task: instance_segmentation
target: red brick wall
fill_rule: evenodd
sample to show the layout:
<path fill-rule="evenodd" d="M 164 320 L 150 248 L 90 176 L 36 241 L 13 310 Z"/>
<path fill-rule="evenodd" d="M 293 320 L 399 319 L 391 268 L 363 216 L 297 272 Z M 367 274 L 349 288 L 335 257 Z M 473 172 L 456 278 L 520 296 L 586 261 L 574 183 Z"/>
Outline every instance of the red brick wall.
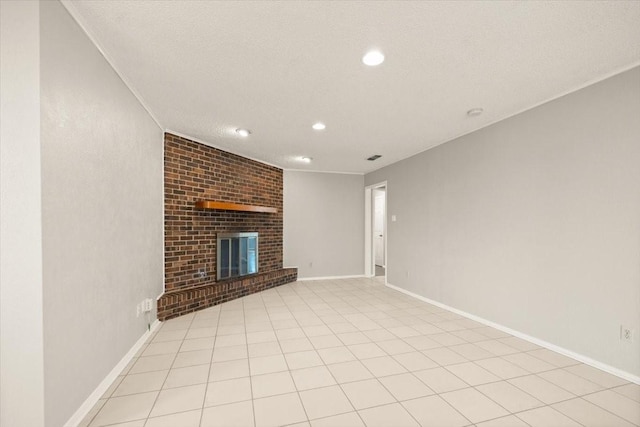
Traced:
<path fill-rule="evenodd" d="M 164 147 L 165 233 L 165 292 L 167 293 L 216 284 L 216 240 L 218 232 L 259 232 L 259 273 L 266 273 L 282 269 L 283 237 L 283 177 L 281 169 L 226 152 L 180 137 L 166 133 Z M 199 200 L 208 200 L 274 207 L 278 209 L 276 214 L 196 209 L 195 202 Z M 206 278 L 198 276 L 201 269 L 207 272 Z"/>

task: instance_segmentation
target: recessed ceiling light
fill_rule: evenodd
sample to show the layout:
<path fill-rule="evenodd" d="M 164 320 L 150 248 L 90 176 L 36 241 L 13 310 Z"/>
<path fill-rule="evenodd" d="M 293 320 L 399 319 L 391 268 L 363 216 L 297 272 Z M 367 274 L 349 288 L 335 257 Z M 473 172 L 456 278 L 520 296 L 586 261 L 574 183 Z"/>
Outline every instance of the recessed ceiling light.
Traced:
<path fill-rule="evenodd" d="M 318 122 L 314 124 L 313 123 L 312 128 L 315 130 L 323 130 L 327 127 L 326 126 L 325 124 L 321 122 Z"/>
<path fill-rule="evenodd" d="M 379 51 L 375 50 L 373 50 L 368 52 L 363 56 L 362 61 L 365 65 L 372 66 L 376 66 L 381 64 L 384 60 L 385 59 L 384 54 Z"/>
<path fill-rule="evenodd" d="M 239 128 L 235 130 L 236 133 L 242 137 L 247 137 L 252 133 L 248 130 Z"/>
<path fill-rule="evenodd" d="M 304 162 L 305 163 L 310 163 L 313 159 L 310 157 L 306 156 L 302 156 L 301 158 L 300 156 L 300 161 Z"/>
<path fill-rule="evenodd" d="M 481 115 L 483 113 L 483 109 L 481 108 L 474 108 L 472 109 L 467 111 L 467 115 L 470 117 L 477 116 Z"/>

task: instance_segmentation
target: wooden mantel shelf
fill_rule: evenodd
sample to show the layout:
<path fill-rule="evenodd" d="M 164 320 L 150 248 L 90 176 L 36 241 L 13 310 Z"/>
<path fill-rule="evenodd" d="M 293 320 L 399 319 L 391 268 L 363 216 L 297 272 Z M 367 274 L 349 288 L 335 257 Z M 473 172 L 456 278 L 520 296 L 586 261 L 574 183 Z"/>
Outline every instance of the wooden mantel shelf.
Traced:
<path fill-rule="evenodd" d="M 252 212 L 269 213 L 277 213 L 277 208 L 253 205 L 248 205 L 225 202 L 212 201 L 202 200 L 195 203 L 196 208 L 207 209 L 227 210 L 238 211 Z"/>

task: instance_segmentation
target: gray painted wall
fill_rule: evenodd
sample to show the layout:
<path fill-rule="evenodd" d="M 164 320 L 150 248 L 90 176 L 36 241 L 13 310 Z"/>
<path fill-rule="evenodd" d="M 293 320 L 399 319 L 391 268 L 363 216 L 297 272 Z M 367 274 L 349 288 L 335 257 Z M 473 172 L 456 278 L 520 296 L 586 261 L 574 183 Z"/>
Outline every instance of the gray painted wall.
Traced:
<path fill-rule="evenodd" d="M 618 339 L 621 323 L 635 328 L 637 338 L 640 330 L 640 119 L 640 68 L 636 68 L 365 176 L 365 185 L 388 180 L 388 216 L 397 215 L 397 222 L 388 222 L 388 281 L 393 285 L 519 331 L 612 366 L 640 376 L 640 338 L 629 344 Z"/>
<path fill-rule="evenodd" d="M 43 305 L 42 272 L 40 105 L 39 4 L 35 2 L 0 1 L 0 10 L 0 236 L 0 426 L 23 427 L 38 427 L 44 424 L 43 326 L 42 309 Z"/>
<path fill-rule="evenodd" d="M 364 177 L 360 175 L 290 171 L 284 170 L 284 266 L 298 266 L 298 278 L 337 276 L 362 275 L 364 271 L 363 243 L 364 239 Z"/>
<path fill-rule="evenodd" d="M 44 1 L 41 6 L 41 97 L 42 182 L 45 404 L 46 425 L 56 426 L 63 425 L 147 329 L 145 317 L 136 317 L 136 304 L 146 297 L 155 299 L 163 290 L 163 245 L 162 132 L 93 44 L 60 3 Z"/>

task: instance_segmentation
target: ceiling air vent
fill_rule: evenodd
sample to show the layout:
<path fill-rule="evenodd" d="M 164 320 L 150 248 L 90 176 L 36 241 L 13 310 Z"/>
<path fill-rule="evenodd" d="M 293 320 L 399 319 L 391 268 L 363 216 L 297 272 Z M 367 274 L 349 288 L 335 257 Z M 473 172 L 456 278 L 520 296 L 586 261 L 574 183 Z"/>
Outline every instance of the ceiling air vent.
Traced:
<path fill-rule="evenodd" d="M 377 154 L 375 155 L 370 156 L 372 157 L 367 158 L 368 161 L 374 161 L 383 156 Z"/>

